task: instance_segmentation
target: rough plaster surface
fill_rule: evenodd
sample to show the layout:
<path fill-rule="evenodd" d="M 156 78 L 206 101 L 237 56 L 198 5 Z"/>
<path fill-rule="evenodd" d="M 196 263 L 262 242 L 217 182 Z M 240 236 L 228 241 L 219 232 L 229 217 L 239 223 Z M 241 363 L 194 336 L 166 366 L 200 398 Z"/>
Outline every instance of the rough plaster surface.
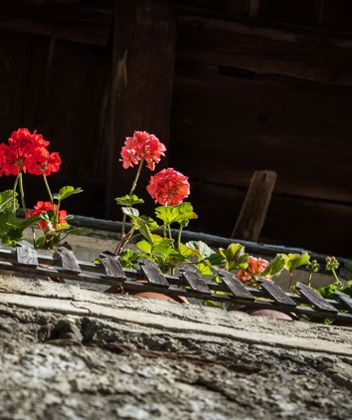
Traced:
<path fill-rule="evenodd" d="M 150 299 L 107 295 L 47 281 L 0 276 L 0 419 L 204 419 L 208 420 L 297 418 L 304 419 L 346 419 L 351 417 L 352 365 L 352 329 L 299 322 L 277 321 L 236 312 L 228 313 L 218 309 L 168 303 Z"/>

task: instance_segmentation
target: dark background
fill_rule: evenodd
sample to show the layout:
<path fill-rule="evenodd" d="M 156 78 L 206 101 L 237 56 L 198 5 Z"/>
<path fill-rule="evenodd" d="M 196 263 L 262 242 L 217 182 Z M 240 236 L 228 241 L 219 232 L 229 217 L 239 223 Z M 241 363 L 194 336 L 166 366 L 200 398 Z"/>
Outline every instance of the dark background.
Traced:
<path fill-rule="evenodd" d="M 168 147 L 168 164 L 188 175 L 192 186 L 191 200 L 200 218 L 191 224 L 193 229 L 229 237 L 234 225 L 253 171 L 267 169 L 278 172 L 278 180 L 260 241 L 305 247 L 328 253 L 350 256 L 352 231 L 351 148 L 352 108 L 352 2 L 345 0 L 116 0 L 1 1 L 0 6 L 0 140 L 6 142 L 12 130 L 21 127 L 36 129 L 52 141 L 51 150 L 61 152 L 63 163 L 60 173 L 50 177 L 54 190 L 65 183 L 80 186 L 85 190 L 85 196 L 66 202 L 69 212 L 98 217 L 121 218 L 112 199 L 126 191 L 134 171 L 123 171 L 118 161 L 119 151 L 125 137 L 137 129 L 154 132 Z M 25 177 L 29 203 L 43 198 L 45 193 L 40 179 Z M 13 180 L 2 177 L 1 188 L 9 186 Z"/>

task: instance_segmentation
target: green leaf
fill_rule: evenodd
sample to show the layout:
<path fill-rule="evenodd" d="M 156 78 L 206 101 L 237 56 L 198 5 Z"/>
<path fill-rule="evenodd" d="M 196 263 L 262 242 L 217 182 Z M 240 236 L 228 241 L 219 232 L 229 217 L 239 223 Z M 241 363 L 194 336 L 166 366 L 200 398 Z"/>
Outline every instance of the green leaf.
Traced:
<path fill-rule="evenodd" d="M 141 240 L 143 241 L 139 241 L 136 245 L 141 251 L 147 254 L 151 254 L 152 250 L 152 245 L 147 241 L 145 240 Z"/>
<path fill-rule="evenodd" d="M 127 249 L 123 251 L 119 257 L 119 260 L 124 268 L 128 268 L 132 269 L 134 268 L 138 268 L 138 261 L 141 255 L 140 253 L 132 250 Z"/>
<path fill-rule="evenodd" d="M 17 198 L 16 198 L 18 194 L 12 190 L 6 190 L 0 193 L 0 213 L 5 212 L 3 211 L 9 210 L 13 211 L 13 199 L 15 196 L 15 211 L 17 210 L 19 206 Z"/>
<path fill-rule="evenodd" d="M 139 215 L 139 211 L 136 209 L 132 207 L 122 207 L 122 212 L 126 215 L 132 217 L 138 217 Z"/>
<path fill-rule="evenodd" d="M 179 205 L 175 206 L 165 206 L 157 207 L 155 211 L 157 218 L 158 218 L 167 224 L 178 223 L 183 226 L 187 225 L 189 220 L 194 219 L 198 217 L 194 211 L 192 204 L 188 202 L 184 202 Z"/>
<path fill-rule="evenodd" d="M 185 258 L 192 258 L 190 257 L 196 256 L 197 258 L 196 260 L 200 259 L 199 258 L 199 251 L 189 247 L 189 246 L 182 243 L 180 243 L 179 248 L 179 253 Z"/>
<path fill-rule="evenodd" d="M 225 268 L 229 271 L 239 269 L 246 269 L 248 265 L 248 254 L 246 254 L 244 246 L 238 243 L 232 243 L 225 249 L 219 248 L 220 255 L 224 258 L 225 262 Z"/>
<path fill-rule="evenodd" d="M 126 206 L 131 207 L 137 204 L 141 204 L 144 203 L 144 200 L 140 198 L 136 195 L 126 195 L 122 197 L 115 198 L 116 203 L 122 206 Z"/>
<path fill-rule="evenodd" d="M 319 294 L 323 297 L 327 299 L 333 299 L 335 296 L 335 292 L 341 291 L 345 291 L 342 283 L 340 282 L 334 282 L 336 283 L 332 283 L 322 288 L 316 289 Z"/>
<path fill-rule="evenodd" d="M 211 268 L 208 264 L 201 262 L 197 264 L 197 266 L 198 272 L 202 275 L 207 275 L 205 276 L 211 275 L 213 274 Z"/>
<path fill-rule="evenodd" d="M 17 243 L 22 240 L 23 236 L 23 231 L 28 227 L 38 222 L 42 218 L 38 217 L 30 217 L 27 219 L 17 219 L 11 210 L 6 210 L 0 214 L 0 238 L 4 244 L 8 245 L 13 246 Z"/>
<path fill-rule="evenodd" d="M 205 242 L 201 241 L 190 241 L 185 245 L 190 248 L 194 250 L 199 254 L 202 259 L 206 259 L 210 257 L 211 255 L 216 254 L 215 251 L 210 248 Z"/>
<path fill-rule="evenodd" d="M 140 232 L 144 238 L 145 238 L 151 243 L 153 242 L 151 236 L 151 232 L 159 228 L 159 226 L 152 218 L 145 216 L 141 216 L 139 217 L 131 217 L 132 224 L 134 229 Z"/>
<path fill-rule="evenodd" d="M 310 255 L 306 252 L 305 252 L 301 254 L 297 254 L 291 253 L 287 255 L 285 265 L 285 269 L 291 273 L 293 272 L 293 270 L 307 264 L 308 263 L 310 259 Z"/>
<path fill-rule="evenodd" d="M 162 238 L 162 240 L 158 243 L 152 247 L 152 249 L 153 253 L 157 253 L 167 258 L 171 256 L 177 256 L 178 252 L 174 249 L 173 245 L 174 241 L 170 239 L 166 238 Z"/>
<path fill-rule="evenodd" d="M 53 197 L 59 201 L 60 202 L 61 202 L 71 196 L 83 192 L 83 191 L 80 187 L 76 188 L 72 186 L 65 186 L 61 188 L 60 188 L 59 192 L 55 194 L 54 195 Z"/>
<path fill-rule="evenodd" d="M 263 277 L 268 276 L 272 277 L 280 274 L 285 267 L 287 256 L 288 255 L 282 254 L 277 254 L 273 260 L 272 260 L 264 271 L 261 275 Z"/>

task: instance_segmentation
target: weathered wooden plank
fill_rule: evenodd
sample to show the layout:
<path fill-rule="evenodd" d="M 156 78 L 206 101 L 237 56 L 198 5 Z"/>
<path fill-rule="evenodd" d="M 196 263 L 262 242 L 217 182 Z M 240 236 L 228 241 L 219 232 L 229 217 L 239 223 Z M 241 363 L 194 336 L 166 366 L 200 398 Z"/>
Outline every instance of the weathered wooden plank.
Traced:
<path fill-rule="evenodd" d="M 318 23 L 318 6 L 323 0 L 285 0 L 284 2 L 279 0 L 261 0 L 258 15 L 262 19 L 279 22 L 284 22 L 303 25 L 313 25 Z"/>
<path fill-rule="evenodd" d="M 256 299 L 234 275 L 225 270 L 221 269 L 218 273 L 219 273 L 223 281 L 227 286 L 229 289 L 235 296 L 246 300 L 253 301 Z"/>
<path fill-rule="evenodd" d="M 288 306 L 290 306 L 293 308 L 297 306 L 295 302 L 277 285 L 274 282 L 263 279 L 262 281 L 261 279 L 261 286 L 276 303 Z"/>
<path fill-rule="evenodd" d="M 249 240 L 255 242 L 259 241 L 260 234 L 266 218 L 267 213 L 271 200 L 273 191 L 276 183 L 277 175 L 274 171 L 255 171 L 251 179 L 245 199 L 238 217 L 233 231 L 231 237 L 240 239 Z"/>
<path fill-rule="evenodd" d="M 38 258 L 37 254 L 35 250 L 31 244 L 25 241 L 22 241 L 18 243 L 16 247 L 17 260 L 17 264 L 31 267 L 37 267 L 38 265 Z"/>
<path fill-rule="evenodd" d="M 59 260 L 64 271 L 66 271 L 72 273 L 81 273 L 81 269 L 73 252 L 64 247 L 60 247 L 55 251 L 54 256 L 54 258 L 60 259 Z"/>
<path fill-rule="evenodd" d="M 350 39 L 331 35 L 324 33 L 310 32 L 301 30 L 275 29 L 271 26 L 247 24 L 240 22 L 209 18 L 190 14 L 180 11 L 178 18 L 178 60 L 182 60 L 254 70 L 260 73 L 273 73 L 318 81 L 326 83 L 352 84 L 352 78 L 351 74 L 352 62 L 351 56 L 352 44 Z"/>
<path fill-rule="evenodd" d="M 25 101 L 25 92 L 28 81 L 28 74 L 30 63 L 31 40 L 29 36 L 25 34 L 13 33 L 0 30 L 0 96 L 2 99 L 0 102 L 0 131 L 2 135 L 1 141 L 6 141 L 11 134 L 12 131 L 23 124 L 23 105 Z M 11 176 L 6 180 L 2 176 L 2 184 L 7 181 L 13 185 L 13 180 Z"/>
<path fill-rule="evenodd" d="M 300 292 L 307 300 L 309 302 L 319 309 L 319 310 L 331 313 L 337 314 L 338 310 L 333 306 L 329 303 L 316 292 L 313 289 L 306 285 L 301 283 L 296 283 L 296 287 Z"/>
<path fill-rule="evenodd" d="M 338 298 L 339 300 L 343 302 L 343 303 L 346 307 L 348 309 L 351 311 L 352 311 L 352 300 L 351 296 L 348 295 L 342 292 L 335 292 L 335 294 Z"/>
<path fill-rule="evenodd" d="M 32 34 L 46 36 L 58 39 L 66 40 L 94 45 L 103 46 L 107 45 L 112 23 L 112 12 L 108 10 L 89 7 L 83 7 L 78 4 L 68 4 L 62 5 L 45 2 L 39 4 L 35 1 L 25 1 L 12 0 L 11 2 L 0 2 L 0 29 L 16 31 Z"/>
<path fill-rule="evenodd" d="M 158 266 L 149 260 L 145 259 L 141 259 L 141 268 L 150 283 L 155 285 L 169 287 L 169 284 L 165 277 L 161 271 Z"/>
<path fill-rule="evenodd" d="M 211 295 L 211 292 L 208 285 L 206 283 L 202 278 L 202 276 L 198 273 L 192 271 L 184 270 L 182 273 L 185 278 L 193 290 L 209 295 Z"/>
<path fill-rule="evenodd" d="M 125 280 L 127 279 L 125 272 L 124 272 L 120 262 L 113 256 L 105 253 L 102 253 L 100 256 L 105 272 L 106 275 L 108 279 Z"/>
<path fill-rule="evenodd" d="M 352 104 L 352 88 L 319 84 L 295 79 L 251 74 L 221 74 L 212 66 L 178 65 L 175 83 L 172 128 L 174 142 L 178 146 L 173 148 L 173 164 L 192 178 L 220 184 L 247 187 L 253 171 L 264 168 L 276 171 L 279 175 L 275 191 L 279 193 L 347 202 L 352 202 L 352 194 L 349 181 L 349 163 L 352 159 L 352 151 L 348 134 L 352 129 L 352 121 L 347 113 Z M 300 170 L 297 172 L 297 159 L 300 155 Z"/>
<path fill-rule="evenodd" d="M 171 96 L 172 98 L 176 33 L 173 13 L 168 0 L 116 0 L 114 37 L 112 41 L 114 45 L 110 109 L 111 113 L 107 122 L 108 167 L 107 184 L 107 216 L 121 217 L 121 213 L 115 204 L 113 198 L 125 193 L 126 185 L 131 185 L 134 175 L 134 171 L 126 171 L 117 163 L 122 145 L 126 136 L 130 136 L 134 130 L 145 130 L 153 133 L 168 147 L 169 143 Z M 167 164 L 164 158 L 163 165 Z"/>

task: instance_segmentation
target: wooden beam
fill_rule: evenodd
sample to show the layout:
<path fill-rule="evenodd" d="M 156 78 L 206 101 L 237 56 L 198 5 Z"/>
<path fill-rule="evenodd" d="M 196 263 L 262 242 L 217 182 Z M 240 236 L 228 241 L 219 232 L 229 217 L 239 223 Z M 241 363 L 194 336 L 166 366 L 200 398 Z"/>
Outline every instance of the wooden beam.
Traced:
<path fill-rule="evenodd" d="M 249 9 L 249 17 L 252 18 L 257 18 L 259 13 L 260 7 L 260 0 L 250 0 Z"/>
<path fill-rule="evenodd" d="M 173 82 L 176 33 L 173 15 L 168 0 L 115 0 L 115 17 L 113 41 L 114 45 L 111 89 L 110 116 L 108 123 L 107 143 L 109 160 L 108 165 L 106 202 L 107 216 L 121 217 L 113 200 L 117 195 L 127 193 L 136 172 L 132 169 L 125 171 L 118 162 L 121 147 L 126 137 L 132 134 L 134 130 L 144 130 L 154 133 L 168 148 L 169 142 L 169 124 Z"/>
<path fill-rule="evenodd" d="M 180 10 L 178 18 L 178 60 L 244 69 L 249 69 L 260 74 L 265 73 L 276 74 L 333 84 L 352 85 L 352 41 L 349 37 L 336 36 L 325 33 L 310 32 L 297 29 L 279 29 L 262 23 L 255 26 L 249 22 L 233 21 L 199 16 Z"/>
<path fill-rule="evenodd" d="M 271 199 L 278 175 L 272 171 L 256 171 L 253 175 L 241 210 L 232 233 L 230 237 L 258 242 L 262 228 L 264 224 Z"/>
<path fill-rule="evenodd" d="M 0 0 L 0 29 L 45 36 L 82 43 L 100 46 L 106 46 L 110 35 L 112 19 L 112 12 L 106 9 L 101 9 L 90 7 L 84 7 L 77 4 L 59 4 L 47 3 L 41 4 L 36 1 L 11 0 L 11 2 Z"/>

